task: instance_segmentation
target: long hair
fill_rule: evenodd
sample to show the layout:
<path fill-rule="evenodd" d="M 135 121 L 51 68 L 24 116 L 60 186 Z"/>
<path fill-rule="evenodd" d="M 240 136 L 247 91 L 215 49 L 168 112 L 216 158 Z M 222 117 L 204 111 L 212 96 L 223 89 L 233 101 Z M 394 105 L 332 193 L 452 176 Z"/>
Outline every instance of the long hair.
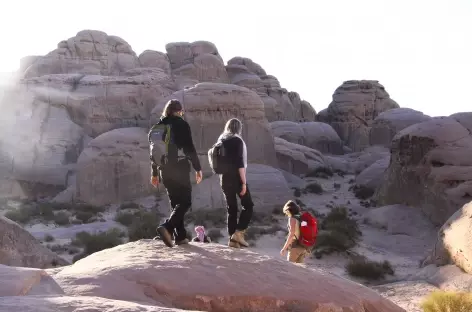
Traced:
<path fill-rule="evenodd" d="M 179 100 L 175 99 L 170 99 L 166 104 L 163 110 L 162 115 L 164 117 L 168 117 L 173 115 L 177 112 L 181 111 L 183 108 L 183 107 Z"/>
<path fill-rule="evenodd" d="M 296 215 L 300 213 L 300 208 L 294 201 L 290 200 L 284 205 L 283 210 L 284 213 L 288 211 L 292 217 L 293 216 Z"/>
<path fill-rule="evenodd" d="M 235 118 L 231 118 L 233 119 L 228 120 L 224 128 L 223 134 L 230 134 L 237 135 L 241 135 L 242 129 L 242 123 L 239 119 Z"/>

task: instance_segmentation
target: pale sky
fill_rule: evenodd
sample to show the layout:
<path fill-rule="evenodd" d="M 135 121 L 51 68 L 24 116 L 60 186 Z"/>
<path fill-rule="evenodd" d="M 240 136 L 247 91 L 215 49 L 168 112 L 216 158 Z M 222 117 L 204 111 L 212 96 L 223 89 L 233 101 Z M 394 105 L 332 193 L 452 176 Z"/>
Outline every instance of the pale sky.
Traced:
<path fill-rule="evenodd" d="M 0 36 L 2 43 L 0 62 L 0 72 L 9 72 L 18 68 L 20 58 L 27 55 L 43 55 L 54 49 L 60 41 L 74 36 L 79 31 L 85 29 L 101 30 L 125 39 L 138 55 L 146 49 L 164 51 L 167 42 L 206 40 L 215 43 L 225 61 L 235 56 L 248 57 L 259 64 L 270 74 L 276 76 L 284 87 L 291 91 L 296 91 L 318 111 L 329 106 L 333 92 L 344 80 L 359 79 L 378 79 L 401 107 L 409 107 L 433 116 L 446 115 L 461 111 L 471 111 L 472 100 L 467 96 L 471 84 L 472 64 L 472 0 L 390 0 L 314 0 L 270 1 L 266 0 L 236 1 L 185 0 L 165 1 L 82 0 L 78 1 L 32 0 L 3 1 L 0 13 Z"/>

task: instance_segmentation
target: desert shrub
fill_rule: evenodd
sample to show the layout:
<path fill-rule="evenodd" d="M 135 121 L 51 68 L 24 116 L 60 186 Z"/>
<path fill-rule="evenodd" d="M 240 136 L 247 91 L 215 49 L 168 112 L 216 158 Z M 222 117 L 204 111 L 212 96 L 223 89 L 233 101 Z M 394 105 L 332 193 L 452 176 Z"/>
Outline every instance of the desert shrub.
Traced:
<path fill-rule="evenodd" d="M 333 176 L 333 172 L 330 168 L 326 167 L 318 167 L 307 174 L 306 177 L 314 177 L 327 179 Z"/>
<path fill-rule="evenodd" d="M 112 228 L 105 232 L 101 232 L 97 234 L 91 234 L 87 232 L 80 232 L 76 234 L 76 238 L 72 242 L 73 246 L 83 247 L 84 251 L 79 255 L 75 256 L 73 260 L 74 262 L 84 257 L 99 251 L 117 246 L 123 243 L 122 238 L 122 231 L 116 228 Z"/>
<path fill-rule="evenodd" d="M 62 226 L 70 224 L 69 214 L 65 212 L 61 211 L 57 212 L 56 212 L 54 216 L 54 223 L 55 223 L 60 226 Z"/>
<path fill-rule="evenodd" d="M 223 234 L 222 234 L 220 229 L 211 229 L 207 232 L 207 236 L 210 237 L 211 241 L 214 242 L 219 242 L 220 239 L 223 238 Z"/>
<path fill-rule="evenodd" d="M 393 275 L 394 271 L 391 265 L 388 261 L 378 262 L 369 260 L 364 257 L 352 257 L 348 263 L 347 263 L 345 268 L 348 274 L 352 276 L 363 278 L 371 280 L 376 280 L 384 278 L 386 274 Z"/>
<path fill-rule="evenodd" d="M 95 215 L 93 212 L 87 211 L 76 211 L 75 214 L 75 218 L 83 223 L 90 223 L 96 220 Z"/>
<path fill-rule="evenodd" d="M 6 212 L 4 216 L 9 219 L 16 222 L 21 224 L 25 224 L 32 220 L 32 213 L 28 207 L 19 207 L 18 209 L 10 210 Z"/>
<path fill-rule="evenodd" d="M 301 197 L 302 193 L 300 188 L 296 187 L 292 189 L 295 191 L 293 193 L 294 197 Z"/>
<path fill-rule="evenodd" d="M 187 213 L 186 217 L 188 221 L 193 223 L 196 225 L 202 225 L 208 228 L 213 227 L 222 227 L 226 226 L 227 214 L 227 210 L 223 208 L 218 208 L 214 209 L 202 209 L 194 211 Z"/>
<path fill-rule="evenodd" d="M 333 208 L 323 219 L 320 225 L 320 229 L 314 251 L 319 256 L 322 254 L 328 254 L 334 252 L 342 252 L 354 247 L 362 234 L 356 221 L 356 220 L 350 218 L 346 208 L 341 206 Z"/>
<path fill-rule="evenodd" d="M 251 219 L 251 223 L 253 224 L 266 225 L 270 225 L 277 222 L 279 221 L 273 216 L 273 214 L 266 213 L 255 211 L 254 211 Z M 282 208 L 279 209 L 282 210 Z M 225 221 L 226 223 L 226 218 Z"/>
<path fill-rule="evenodd" d="M 47 242 L 53 242 L 55 239 L 52 235 L 48 234 L 46 234 L 44 238 L 44 241 Z"/>
<path fill-rule="evenodd" d="M 117 213 L 115 217 L 115 221 L 125 226 L 130 226 L 133 222 L 136 217 L 136 215 L 135 213 L 127 212 L 123 212 L 121 211 Z"/>
<path fill-rule="evenodd" d="M 157 236 L 156 230 L 160 223 L 160 217 L 154 212 L 140 211 L 135 213 L 133 219 L 131 223 L 128 227 L 128 231 L 129 241 L 136 241 L 142 239 L 151 239 Z"/>
<path fill-rule="evenodd" d="M 323 193 L 323 189 L 321 185 L 319 183 L 315 182 L 310 182 L 305 188 L 307 192 L 318 194 L 322 194 Z"/>
<path fill-rule="evenodd" d="M 274 224 L 270 226 L 251 226 L 246 230 L 245 237 L 248 240 L 253 240 L 251 241 L 257 240 L 260 236 L 265 235 L 272 235 L 279 231 L 283 231 L 284 229 L 283 227 L 278 224 Z"/>
<path fill-rule="evenodd" d="M 472 293 L 461 292 L 441 291 L 434 291 L 420 304 L 424 312 L 468 312 L 472 311 Z"/>
<path fill-rule="evenodd" d="M 373 196 L 375 191 L 375 190 L 365 186 L 361 185 L 355 185 L 352 189 L 356 198 L 363 200 L 365 200 Z"/>

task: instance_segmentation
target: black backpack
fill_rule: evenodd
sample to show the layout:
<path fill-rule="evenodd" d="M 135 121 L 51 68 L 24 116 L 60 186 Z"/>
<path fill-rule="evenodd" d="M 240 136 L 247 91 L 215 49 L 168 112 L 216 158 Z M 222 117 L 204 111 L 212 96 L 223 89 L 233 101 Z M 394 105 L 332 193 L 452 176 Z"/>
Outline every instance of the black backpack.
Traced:
<path fill-rule="evenodd" d="M 209 149 L 208 153 L 209 163 L 213 173 L 218 174 L 224 174 L 228 172 L 230 168 L 230 165 L 223 142 L 223 140 L 219 140 Z"/>

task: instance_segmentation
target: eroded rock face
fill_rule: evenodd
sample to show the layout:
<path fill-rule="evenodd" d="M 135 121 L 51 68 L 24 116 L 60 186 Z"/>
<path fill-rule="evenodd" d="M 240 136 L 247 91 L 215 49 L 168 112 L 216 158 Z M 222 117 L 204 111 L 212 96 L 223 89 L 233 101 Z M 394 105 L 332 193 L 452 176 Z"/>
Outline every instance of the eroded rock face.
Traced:
<path fill-rule="evenodd" d="M 309 148 L 305 146 L 289 142 L 279 137 L 274 138 L 276 152 L 278 163 L 278 167 L 288 172 L 298 175 L 302 175 L 320 167 L 330 167 L 326 161 L 322 153 L 314 149 Z"/>
<path fill-rule="evenodd" d="M 329 124 L 318 122 L 305 122 L 299 123 L 288 121 L 275 121 L 270 123 L 274 136 L 279 137 L 290 142 L 306 146 L 319 151 L 325 154 L 343 154 L 343 147 L 342 142 L 337 134 Z"/>
<path fill-rule="evenodd" d="M 21 184 L 18 190 L 12 192 L 18 195 L 22 192 L 25 197 L 33 197 L 37 195 L 54 194 L 67 187 L 70 174 L 74 172 L 77 159 L 87 139 L 85 131 L 71 120 L 66 109 L 59 105 L 51 105 L 48 99 L 37 94 L 45 90 L 32 89 L 24 85 L 18 85 L 7 90 L 0 100 L 0 108 L 2 112 L 0 116 L 0 178 L 10 180 L 5 182 L 12 187 L 1 186 L 12 189 Z"/>
<path fill-rule="evenodd" d="M 368 80 L 351 80 L 345 82 L 334 91 L 333 100 L 328 107 L 326 112 L 321 115 L 318 119 L 328 123 L 334 128 L 344 143 L 354 151 L 360 151 L 369 145 L 369 133 L 374 120 L 379 114 L 385 111 L 399 107 L 398 103 L 391 99 L 384 87 L 378 81 Z"/>
<path fill-rule="evenodd" d="M 103 133 L 117 128 L 141 126 L 146 128 L 149 123 L 150 112 L 161 99 L 171 94 L 175 87 L 173 80 L 164 72 L 160 69 L 141 69 L 137 68 L 129 71 L 122 76 L 70 75 L 54 75 L 24 80 L 23 84 L 35 92 L 35 97 L 51 105 L 65 107 L 68 111 L 72 121 L 81 126 L 89 136 L 95 137 Z"/>
<path fill-rule="evenodd" d="M 213 43 L 205 41 L 197 41 L 192 43 L 186 42 L 178 42 L 168 43 L 166 46 L 167 55 L 170 61 L 173 76 L 177 84 L 179 90 L 187 87 L 191 87 L 200 82 L 228 83 L 229 81 L 225 66 L 216 46 Z"/>
<path fill-rule="evenodd" d="M 170 75 L 171 73 L 171 69 L 170 62 L 168 57 L 165 53 L 157 51 L 149 50 L 145 50 L 139 55 L 139 59 L 140 65 L 143 68 L 157 68 L 162 69 L 165 73 Z"/>
<path fill-rule="evenodd" d="M 198 153 L 206 156 L 209 148 L 214 144 L 224 128 L 225 123 L 231 118 L 239 118 L 243 124 L 242 136 L 247 145 L 248 157 L 248 162 L 264 164 L 276 167 L 275 149 L 271 130 L 264 113 L 264 104 L 256 93 L 246 88 L 233 85 L 217 83 L 199 83 L 195 87 L 176 92 L 159 103 L 152 112 L 151 122 L 156 123 L 168 99 L 176 98 L 183 104 L 185 112 L 184 118 L 191 126 L 194 143 Z"/>
<path fill-rule="evenodd" d="M 355 181 L 356 185 L 366 187 L 374 190 L 380 186 L 390 162 L 390 155 L 385 157 L 378 160 L 371 165 L 365 169 L 356 177 Z"/>
<path fill-rule="evenodd" d="M 248 88 L 256 92 L 261 98 L 264 103 L 265 112 L 266 116 L 269 121 L 281 120 L 300 121 L 314 121 L 316 113 L 312 106 L 308 102 L 301 99 L 298 93 L 294 92 L 289 92 L 284 88 L 282 88 L 277 78 L 271 75 L 267 75 L 266 71 L 258 64 L 248 58 L 238 57 L 234 57 L 228 61 L 226 68 L 229 78 L 230 83 Z"/>
<path fill-rule="evenodd" d="M 470 274 L 472 273 L 472 241 L 471 237 L 472 231 L 472 202 L 469 202 L 451 216 L 439 230 L 436 243 L 429 258 L 423 264 L 434 264 L 439 265 L 454 264 L 466 272 Z"/>
<path fill-rule="evenodd" d="M 472 137 L 468 129 L 451 117 L 438 117 L 406 128 L 399 132 L 393 139 L 391 149 L 391 160 L 384 181 L 376 195 L 379 204 L 404 204 L 420 208 L 431 221 L 437 225 L 441 225 L 463 205 L 472 199 L 472 160 L 470 156 L 472 152 Z"/>
<path fill-rule="evenodd" d="M 359 174 L 371 166 L 378 161 L 385 158 L 389 157 L 390 153 L 388 149 L 384 147 L 380 146 L 373 146 L 365 149 L 361 152 L 350 153 L 345 155 L 325 155 L 324 157 L 328 165 L 334 170 L 338 170 L 346 173 L 353 174 Z"/>
<path fill-rule="evenodd" d="M 78 160 L 77 181 L 77 200 L 99 206 L 102 205 L 130 200 L 148 195 L 153 191 L 149 182 L 150 176 L 149 144 L 147 140 L 147 133 L 146 129 L 133 127 L 135 128 L 128 128 L 116 129 L 103 134 L 92 140 L 86 148 L 82 152 Z"/>
<path fill-rule="evenodd" d="M 24 77 L 28 78 L 42 76 L 42 75 L 76 73 L 92 75 L 119 75 L 130 69 L 139 67 L 139 60 L 129 44 L 124 40 L 115 36 L 110 36 L 101 31 L 91 30 L 84 30 L 79 32 L 76 36 L 60 42 L 57 48 L 46 55 L 32 60 L 28 60 L 30 64 L 24 73 Z"/>
<path fill-rule="evenodd" d="M 411 125 L 429 120 L 432 118 L 420 112 L 409 108 L 395 108 L 381 113 L 373 121 L 369 136 L 370 145 L 380 145 L 390 147 L 391 142 L 396 133 Z"/>
<path fill-rule="evenodd" d="M 69 263 L 47 248 L 41 245 L 31 234 L 16 223 L 0 215 L 0 263 L 9 266 L 16 266 L 38 268 L 48 268 L 57 266 L 68 265 Z"/>
<path fill-rule="evenodd" d="M 158 241 L 142 240 L 98 252 L 73 264 L 55 275 L 55 279 L 67 294 L 78 296 L 99 296 L 104 298 L 138 302 L 145 304 L 192 310 L 209 311 L 234 312 L 246 309 L 253 311 L 286 311 L 295 309 L 308 312 L 325 309 L 338 310 L 382 312 L 404 312 L 404 310 L 383 298 L 374 291 L 349 281 L 294 265 L 282 260 L 278 260 L 246 250 L 234 250 L 218 244 L 202 244 L 192 243 L 181 248 L 168 248 Z M 186 273 L 186 278 L 174 278 L 183 273 L 184 269 Z M 283 284 L 291 285 L 290 289 L 279 286 Z"/>

